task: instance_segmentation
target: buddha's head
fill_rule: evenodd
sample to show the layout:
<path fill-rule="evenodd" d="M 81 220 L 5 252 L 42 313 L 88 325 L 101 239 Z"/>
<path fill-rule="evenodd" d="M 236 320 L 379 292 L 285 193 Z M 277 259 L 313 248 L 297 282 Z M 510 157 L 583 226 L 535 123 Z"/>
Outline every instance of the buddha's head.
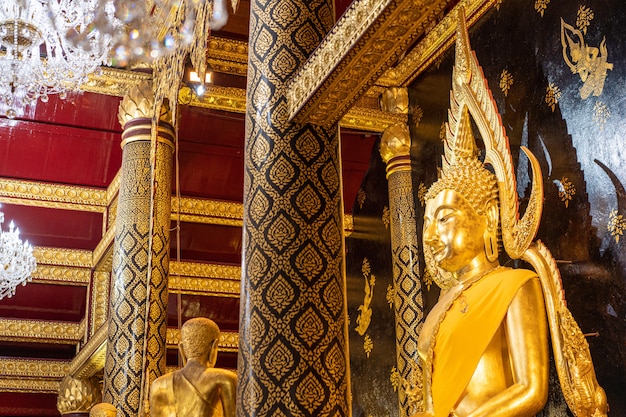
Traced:
<path fill-rule="evenodd" d="M 485 168 L 484 164 L 477 158 L 477 152 L 469 121 L 469 116 L 465 114 L 457 136 L 454 161 L 441 173 L 441 177 L 431 186 L 425 197 L 426 203 L 423 236 L 424 247 L 439 268 L 454 274 L 458 279 L 467 270 L 485 264 L 490 266 L 497 261 L 498 252 L 497 245 L 497 236 L 499 220 L 497 181 L 495 175 Z"/>
<path fill-rule="evenodd" d="M 193 359 L 197 359 L 211 367 L 215 365 L 217 357 L 219 337 L 220 337 L 220 330 L 216 323 L 207 318 L 201 317 L 197 317 L 189 320 L 184 323 L 181 329 L 181 352 L 186 360 Z"/>

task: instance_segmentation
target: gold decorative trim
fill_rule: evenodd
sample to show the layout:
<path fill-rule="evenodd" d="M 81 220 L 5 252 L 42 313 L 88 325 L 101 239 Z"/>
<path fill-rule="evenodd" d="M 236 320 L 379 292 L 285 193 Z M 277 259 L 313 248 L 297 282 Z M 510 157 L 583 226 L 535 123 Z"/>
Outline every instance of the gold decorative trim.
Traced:
<path fill-rule="evenodd" d="M 108 332 L 107 326 L 103 325 L 96 331 L 92 337 L 76 355 L 69 365 L 69 369 L 68 374 L 77 378 L 87 378 L 92 376 L 103 369 L 106 356 L 106 348 Z"/>
<path fill-rule="evenodd" d="M 179 206 L 181 214 L 188 214 L 205 216 L 210 217 L 234 219 L 241 220 L 243 216 L 243 205 L 240 203 L 224 201 L 201 199 L 189 198 L 181 197 L 180 202 L 176 197 L 172 197 L 172 206 L 171 210 L 173 215 L 179 211 Z"/>
<path fill-rule="evenodd" d="M 8 341 L 21 342 L 25 341 L 32 342 L 57 344 L 76 343 L 81 340 L 84 332 L 81 328 L 81 324 L 65 322 L 44 321 L 13 319 L 0 319 L 0 341 Z"/>
<path fill-rule="evenodd" d="M 74 267 L 83 267 L 92 268 L 92 252 L 85 250 L 66 249 L 46 247 L 34 247 L 33 253 L 38 264 L 56 265 L 60 265 Z"/>
<path fill-rule="evenodd" d="M 457 24 L 456 18 L 460 7 L 464 7 L 466 12 L 468 27 L 474 23 L 496 4 L 498 0 L 462 0 L 426 35 L 424 39 L 403 58 L 397 66 L 389 69 L 377 80 L 376 84 L 383 87 L 408 86 L 427 68 L 438 58 L 447 51 L 454 41 Z"/>
<path fill-rule="evenodd" d="M 216 264 L 208 264 L 193 262 L 184 262 L 170 261 L 170 275 L 176 275 L 188 277 L 213 278 L 218 278 L 232 280 L 241 280 L 241 267 L 237 266 L 233 266 Z"/>
<path fill-rule="evenodd" d="M 234 281 L 209 278 L 181 277 L 173 275 L 170 275 L 169 280 L 169 291 L 173 293 L 190 294 L 217 295 L 224 297 L 229 297 L 238 298 L 240 295 L 240 281 Z"/>
<path fill-rule="evenodd" d="M 60 386 L 60 380 L 56 379 L 55 380 L 34 378 L 21 378 L 17 379 L 13 377 L 7 378 L 0 376 L 0 392 L 39 393 L 58 393 Z"/>
<path fill-rule="evenodd" d="M 232 61 L 247 64 L 248 56 L 248 42 L 218 37 L 211 36 L 208 43 L 207 54 L 207 59 Z"/>
<path fill-rule="evenodd" d="M 406 124 L 408 120 L 408 116 L 405 114 L 397 114 L 364 108 L 354 107 L 347 112 L 347 113 L 340 121 L 340 126 L 343 128 L 349 128 L 353 129 L 380 133 L 389 127 L 395 124 Z"/>
<path fill-rule="evenodd" d="M 116 69 L 106 67 L 102 67 L 96 73 L 89 75 L 87 82 L 80 87 L 82 91 L 108 95 L 122 97 L 134 86 L 143 81 L 150 81 L 152 78 L 150 74 L 140 72 Z"/>
<path fill-rule="evenodd" d="M 353 3 L 294 77 L 288 91 L 290 119 L 303 123 L 308 122 L 325 126 L 330 126 L 338 121 L 392 63 L 394 59 L 406 52 L 408 46 L 431 26 L 450 0 L 433 0 L 417 2 L 413 0 L 394 1 L 384 0 L 358 0 Z"/>
<path fill-rule="evenodd" d="M 83 268 L 60 266 L 54 266 L 42 264 L 38 264 L 35 270 L 31 276 L 34 282 L 41 283 L 47 283 L 63 285 L 78 285 L 85 286 L 89 285 L 91 273 L 90 268 Z"/>
<path fill-rule="evenodd" d="M 207 89 L 201 100 L 193 93 L 190 88 L 185 86 L 180 89 L 179 94 L 179 103 L 181 104 L 199 107 L 226 111 L 238 113 L 245 113 L 246 105 L 246 94 L 244 89 L 229 87 L 224 87 L 211 85 Z"/>
<path fill-rule="evenodd" d="M 62 185 L 59 184 L 1 178 L 0 183 L 0 201 L 7 203 L 34 206 L 40 206 L 73 210 L 97 212 L 103 212 L 107 204 L 106 191 L 95 188 Z"/>
<path fill-rule="evenodd" d="M 238 352 L 238 343 L 239 336 L 237 332 L 220 331 L 220 338 L 218 346 L 220 351 L 229 352 Z M 180 330 L 173 328 L 168 328 L 166 337 L 167 343 L 168 348 L 177 348 L 180 341 Z"/>
<path fill-rule="evenodd" d="M 0 374 L 4 377 L 12 376 L 13 377 L 40 378 L 56 378 L 60 379 L 68 373 L 69 369 L 69 361 L 59 360 L 30 360 L 15 358 L 0 358 Z"/>
<path fill-rule="evenodd" d="M 106 322 L 109 303 L 109 299 L 110 273 L 102 271 L 94 271 L 90 291 L 90 302 L 91 322 L 89 335 L 91 336 Z"/>

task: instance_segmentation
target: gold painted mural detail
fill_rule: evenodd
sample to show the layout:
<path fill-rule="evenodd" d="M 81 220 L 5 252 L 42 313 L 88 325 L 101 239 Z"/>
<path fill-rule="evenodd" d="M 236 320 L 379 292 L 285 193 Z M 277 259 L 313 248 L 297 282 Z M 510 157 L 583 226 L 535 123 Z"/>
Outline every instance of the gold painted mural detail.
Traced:
<path fill-rule="evenodd" d="M 558 86 L 553 83 L 549 83 L 549 84 L 546 88 L 546 93 L 545 100 L 546 104 L 550 107 L 553 112 L 561 97 L 561 92 Z"/>
<path fill-rule="evenodd" d="M 510 89 L 514 82 L 514 80 L 512 75 L 507 69 L 503 69 L 501 73 L 500 78 L 499 85 L 502 92 L 504 93 L 505 97 L 507 96 Z"/>
<path fill-rule="evenodd" d="M 386 300 L 388 304 L 390 309 L 393 309 L 395 296 L 396 294 L 392 284 L 389 284 L 387 288 L 386 295 Z"/>
<path fill-rule="evenodd" d="M 543 17 L 545 11 L 550 3 L 550 0 L 535 0 L 534 7 L 537 12 L 540 13 L 541 17 Z"/>
<path fill-rule="evenodd" d="M 374 346 L 373 341 L 370 336 L 367 333 L 364 337 L 363 348 L 366 354 L 366 357 L 369 358 L 371 353 L 373 350 Z"/>
<path fill-rule="evenodd" d="M 619 243 L 619 239 L 623 234 L 626 229 L 626 220 L 623 215 L 619 213 L 616 209 L 612 209 L 609 216 L 609 220 L 607 225 L 607 229 L 611 235 L 615 239 L 616 243 Z"/>
<path fill-rule="evenodd" d="M 372 310 L 370 306 L 373 296 L 373 292 L 376 280 L 375 276 L 371 272 L 370 264 L 368 259 L 364 258 L 362 262 L 362 272 L 364 279 L 364 301 L 358 308 L 359 313 L 356 320 L 357 325 L 355 329 L 359 335 L 364 336 L 371 322 Z"/>
<path fill-rule="evenodd" d="M 587 45 L 582 32 L 568 24 L 561 18 L 561 39 L 563 59 L 574 75 L 578 74 L 583 84 L 579 91 L 582 99 L 586 99 L 592 94 L 595 96 L 600 96 L 603 90 L 608 70 L 613 70 L 613 64 L 607 62 L 608 58 L 608 54 L 605 37 L 598 48 Z M 585 30 L 587 26 L 583 26 Z"/>
<path fill-rule="evenodd" d="M 593 120 L 596 126 L 602 131 L 604 130 L 604 127 L 611 115 L 610 110 L 606 104 L 600 101 L 597 101 L 594 106 Z"/>
<path fill-rule="evenodd" d="M 568 207 L 569 202 L 571 201 L 573 197 L 576 193 L 576 189 L 573 183 L 566 177 L 562 177 L 561 180 L 554 180 L 554 184 L 558 187 L 558 193 L 560 200 L 565 203 L 565 207 Z"/>

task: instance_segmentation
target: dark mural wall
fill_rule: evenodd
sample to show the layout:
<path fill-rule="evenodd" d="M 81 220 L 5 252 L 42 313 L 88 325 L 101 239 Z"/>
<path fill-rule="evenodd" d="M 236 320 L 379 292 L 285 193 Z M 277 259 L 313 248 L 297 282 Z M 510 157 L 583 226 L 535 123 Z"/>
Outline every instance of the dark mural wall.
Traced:
<path fill-rule="evenodd" d="M 523 207 L 530 183 L 529 168 L 525 156 L 519 158 L 519 145 L 527 146 L 540 161 L 545 191 L 544 212 L 538 236 L 549 248 L 558 263 L 569 307 L 588 339 L 599 382 L 607 391 L 611 416 L 626 416 L 626 235 L 626 138 L 626 14 L 622 0 L 602 0 L 579 2 L 567 0 L 502 0 L 469 29 L 470 39 L 500 112 L 510 143 L 517 170 L 517 190 Z M 348 298 L 350 321 L 350 343 L 355 415 L 385 416 L 397 414 L 396 398 L 389 377 L 395 358 L 392 309 L 386 304 L 385 290 L 392 283 L 389 232 L 384 221 L 384 212 L 388 205 L 384 163 L 380 160 L 377 144 L 372 153 L 372 164 L 362 186 L 364 201 L 354 205 L 354 234 L 347 239 Z M 447 120 L 453 52 L 446 51 L 410 86 L 412 149 L 414 168 L 414 188 L 417 195 L 435 179 L 442 152 L 442 125 Z M 374 343 L 368 358 L 363 349 L 364 338 L 355 331 L 358 307 L 363 304 L 365 279 L 362 270 L 363 259 L 368 259 L 372 275 L 376 277 L 372 301 L 373 311 L 369 336 Z M 566 416 L 565 406 L 558 392 L 551 392 L 551 404 L 544 411 L 544 416 Z M 417 219 L 422 217 L 420 198 L 416 198 Z"/>

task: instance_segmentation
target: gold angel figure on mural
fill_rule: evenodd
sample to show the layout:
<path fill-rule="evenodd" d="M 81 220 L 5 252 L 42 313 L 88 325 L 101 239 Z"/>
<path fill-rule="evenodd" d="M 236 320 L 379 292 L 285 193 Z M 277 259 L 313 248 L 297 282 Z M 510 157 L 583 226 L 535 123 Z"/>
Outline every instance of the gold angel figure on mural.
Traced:
<path fill-rule="evenodd" d="M 613 70 L 613 64 L 607 62 L 608 56 L 605 37 L 603 39 L 599 48 L 587 46 L 581 31 L 566 23 L 561 18 L 561 35 L 562 51 L 565 62 L 574 74 L 578 74 L 583 82 L 583 86 L 580 89 L 580 94 L 582 99 L 586 99 L 593 93 L 594 96 L 601 96 L 608 70 Z"/>
<path fill-rule="evenodd" d="M 370 306 L 373 296 L 373 290 L 375 283 L 375 276 L 371 274 L 368 260 L 364 258 L 362 270 L 365 280 L 365 294 L 363 304 L 358 307 L 359 314 L 356 320 L 357 326 L 355 329 L 359 335 L 363 336 L 367 330 L 371 322 L 372 310 Z"/>

